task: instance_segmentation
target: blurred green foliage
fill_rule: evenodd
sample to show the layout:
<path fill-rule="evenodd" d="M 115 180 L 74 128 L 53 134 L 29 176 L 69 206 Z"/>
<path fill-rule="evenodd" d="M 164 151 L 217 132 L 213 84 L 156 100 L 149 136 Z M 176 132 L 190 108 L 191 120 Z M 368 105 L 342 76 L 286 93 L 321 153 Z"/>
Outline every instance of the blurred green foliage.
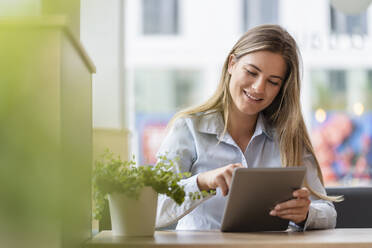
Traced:
<path fill-rule="evenodd" d="M 53 225 L 57 229 L 56 223 L 59 213 L 58 191 L 60 161 L 60 142 L 54 126 L 46 115 L 51 112 L 48 103 L 48 95 L 42 92 L 40 86 L 43 85 L 35 67 L 38 63 L 38 54 L 43 54 L 43 42 L 39 37 L 38 33 L 32 35 L 26 30 L 2 26 L 0 30 L 0 167 L 0 180 L 1 184 L 0 191 L 0 231 L 19 235 L 23 232 L 29 234 Z"/>
<path fill-rule="evenodd" d="M 90 194 L 91 144 L 88 139 L 72 135 L 71 129 L 83 127 L 91 133 L 91 119 L 84 117 L 84 123 L 80 123 L 68 114 L 76 102 L 71 103 L 71 109 L 66 103 L 68 93 L 57 79 L 62 77 L 61 35 L 60 28 L 46 25 L 34 24 L 36 17 L 0 18 L 0 210 L 0 247 L 75 247 L 78 242 L 82 242 L 91 234 L 91 228 L 86 228 L 86 222 L 90 222 Z M 79 5 L 79 1 L 55 1 L 56 5 L 51 1 L 39 1 L 57 14 L 60 5 L 68 9 L 71 3 Z M 28 13 L 24 8 L 20 5 L 20 13 Z M 80 226 L 84 217 L 84 235 Z M 41 22 L 47 23 L 47 18 Z M 84 94 L 90 95 L 91 91 Z"/>
<path fill-rule="evenodd" d="M 17 177 L 17 181 L 27 183 L 21 179 L 23 175 L 29 178 L 28 172 L 41 174 L 48 171 L 48 167 L 40 166 L 45 162 L 50 160 L 55 161 L 55 154 L 57 146 L 59 143 L 58 137 L 52 135 L 47 124 L 48 120 L 45 116 L 49 108 L 43 105 L 48 103 L 48 96 L 43 94 L 38 86 L 41 85 L 32 74 L 33 64 L 37 64 L 37 57 L 33 57 L 33 53 L 41 50 L 42 44 L 38 43 L 37 40 L 32 41 L 29 47 L 24 47 L 13 40 L 6 42 L 1 39 L 1 46 L 2 54 L 0 64 L 0 77 L 1 75 L 0 96 L 1 102 L 0 106 L 1 126 L 0 131 L 2 148 L 0 152 L 3 153 L 0 157 L 6 161 L 15 163 L 4 163 L 5 167 L 8 171 L 14 171 Z M 18 36 L 18 39 L 26 38 Z"/>

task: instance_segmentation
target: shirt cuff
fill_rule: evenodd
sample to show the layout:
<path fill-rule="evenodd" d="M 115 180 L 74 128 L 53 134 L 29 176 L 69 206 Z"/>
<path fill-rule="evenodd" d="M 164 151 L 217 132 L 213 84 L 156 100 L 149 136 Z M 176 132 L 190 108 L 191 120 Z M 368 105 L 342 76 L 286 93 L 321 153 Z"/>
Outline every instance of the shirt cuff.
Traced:
<path fill-rule="evenodd" d="M 295 228 L 298 231 L 306 231 L 311 225 L 311 224 L 313 221 L 315 213 L 315 210 L 310 204 L 306 220 L 303 222 L 299 224 L 293 223 L 295 222 L 290 221 L 290 226 Z"/>
<path fill-rule="evenodd" d="M 184 187 L 184 192 L 185 190 L 186 194 L 189 192 L 201 192 L 198 186 L 197 182 L 197 178 L 198 174 L 195 175 L 190 177 L 182 180 L 180 183 L 180 185 Z"/>
<path fill-rule="evenodd" d="M 193 192 L 200 192 L 197 183 L 197 175 L 184 179 L 180 180 L 180 185 L 184 186 L 184 190 L 186 194 L 184 202 L 180 205 L 177 205 L 173 200 L 168 197 L 164 195 L 159 195 L 158 199 L 158 203 L 156 224 L 156 228 L 162 228 L 173 224 L 186 215 L 202 203 L 212 197 L 214 195 L 210 195 L 197 199 L 193 199 L 188 196 L 188 193 Z"/>
<path fill-rule="evenodd" d="M 314 214 L 314 210 L 310 204 L 306 219 L 302 222 L 298 224 L 295 223 L 291 221 L 289 222 L 289 226 L 293 231 L 293 227 L 295 231 L 300 231 L 298 232 L 305 231 L 306 231 L 311 223 L 311 221 L 313 218 Z"/>

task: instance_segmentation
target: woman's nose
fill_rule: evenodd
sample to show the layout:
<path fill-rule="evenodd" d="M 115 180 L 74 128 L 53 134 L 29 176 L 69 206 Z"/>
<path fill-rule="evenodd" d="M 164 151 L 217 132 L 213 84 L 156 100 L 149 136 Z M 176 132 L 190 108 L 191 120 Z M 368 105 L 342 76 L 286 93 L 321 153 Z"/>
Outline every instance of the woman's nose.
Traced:
<path fill-rule="evenodd" d="M 264 93 L 265 91 L 266 83 L 263 77 L 258 77 L 254 82 L 252 86 L 252 89 L 257 93 Z"/>

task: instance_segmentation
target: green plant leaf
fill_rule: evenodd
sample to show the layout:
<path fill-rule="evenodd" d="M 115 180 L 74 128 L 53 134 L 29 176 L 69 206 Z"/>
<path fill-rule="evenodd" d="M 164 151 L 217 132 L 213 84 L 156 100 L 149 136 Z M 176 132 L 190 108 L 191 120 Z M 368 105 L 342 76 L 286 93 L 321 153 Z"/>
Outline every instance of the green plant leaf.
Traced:
<path fill-rule="evenodd" d="M 93 171 L 93 194 L 95 206 L 94 213 L 94 219 L 101 220 L 104 208 L 105 200 L 109 194 L 114 192 L 121 193 L 133 199 L 138 199 L 140 193 L 143 187 L 149 186 L 153 188 L 157 193 L 166 195 L 180 205 L 185 201 L 185 192 L 183 186 L 179 185 L 181 179 L 191 176 L 190 172 L 182 173 L 175 173 L 178 169 L 177 162 L 180 159 L 171 160 L 164 156 L 160 156 L 157 164 L 153 166 L 147 165 L 137 166 L 133 159 L 129 161 L 122 161 L 119 156 L 115 157 L 113 153 L 106 149 L 100 160 L 95 161 L 95 167 Z M 189 197 L 192 199 L 200 199 L 214 192 L 204 192 L 190 192 Z"/>

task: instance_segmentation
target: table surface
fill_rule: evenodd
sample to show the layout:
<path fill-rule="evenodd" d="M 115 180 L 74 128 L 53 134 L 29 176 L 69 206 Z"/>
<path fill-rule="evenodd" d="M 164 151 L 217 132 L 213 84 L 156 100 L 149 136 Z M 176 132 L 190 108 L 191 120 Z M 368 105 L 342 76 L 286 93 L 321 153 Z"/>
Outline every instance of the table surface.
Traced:
<path fill-rule="evenodd" d="M 300 232 L 287 231 L 285 232 L 268 232 L 246 233 L 224 233 L 217 230 L 215 231 L 156 231 L 153 237 L 130 237 L 113 236 L 111 231 L 104 231 L 99 233 L 92 239 L 85 243 L 85 248 L 98 247 L 104 248 L 115 247 L 120 247 L 124 248 L 129 247 L 200 247 L 231 247 L 238 248 L 242 247 L 279 248 L 289 247 L 314 248 L 320 247 L 325 248 L 338 248 L 349 247 L 356 248 L 365 247 L 372 248 L 372 228 L 354 228 L 352 229 L 341 229 L 319 230 Z"/>

